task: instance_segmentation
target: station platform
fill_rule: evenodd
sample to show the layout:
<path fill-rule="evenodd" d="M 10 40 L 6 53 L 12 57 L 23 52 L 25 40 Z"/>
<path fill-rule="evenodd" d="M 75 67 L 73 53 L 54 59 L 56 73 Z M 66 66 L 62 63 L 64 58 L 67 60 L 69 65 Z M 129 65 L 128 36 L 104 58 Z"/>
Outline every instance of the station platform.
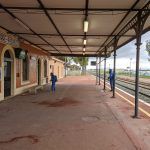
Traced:
<path fill-rule="evenodd" d="M 28 94 L 28 93 L 20 95 L 4 101 L 0 103 L 0 150 L 72 150 L 134 150 L 139 149 L 146 150 L 150 150 L 150 118 L 140 110 L 139 114 L 140 118 L 134 120 L 131 116 L 133 115 L 134 107 L 125 101 L 118 94 L 115 98 L 111 98 L 112 94 L 109 90 L 103 91 L 103 86 L 95 85 L 95 78 L 92 76 L 74 76 L 61 79 L 57 83 L 56 93 L 50 92 L 50 88 L 48 84 L 44 89 L 44 90 L 35 95 Z M 146 112 L 150 114 L 149 107 L 147 106 Z"/>

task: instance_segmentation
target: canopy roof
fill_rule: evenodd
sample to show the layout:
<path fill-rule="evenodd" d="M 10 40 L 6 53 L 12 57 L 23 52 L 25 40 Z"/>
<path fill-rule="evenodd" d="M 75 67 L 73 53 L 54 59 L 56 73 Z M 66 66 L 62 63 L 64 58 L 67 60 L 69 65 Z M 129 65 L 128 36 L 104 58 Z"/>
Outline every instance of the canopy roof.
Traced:
<path fill-rule="evenodd" d="M 83 40 L 86 39 L 87 43 L 85 47 L 85 52 L 86 56 L 90 56 L 103 55 L 104 48 L 107 47 L 107 53 L 109 54 L 113 51 L 112 46 L 112 42 L 115 37 L 120 36 L 117 47 L 119 48 L 130 41 L 135 38 L 135 32 L 132 28 L 131 22 L 140 10 L 147 10 L 149 13 L 150 4 L 149 0 L 83 0 L 19 0 L 0 0 L 0 26 L 8 31 L 15 34 L 34 45 L 46 51 L 55 56 L 58 55 L 79 56 L 83 56 L 83 46 L 84 48 Z M 143 33 L 150 29 L 150 16 L 145 23 Z M 83 27 L 84 20 L 88 20 L 89 24 L 89 28 L 87 33 L 84 32 Z"/>

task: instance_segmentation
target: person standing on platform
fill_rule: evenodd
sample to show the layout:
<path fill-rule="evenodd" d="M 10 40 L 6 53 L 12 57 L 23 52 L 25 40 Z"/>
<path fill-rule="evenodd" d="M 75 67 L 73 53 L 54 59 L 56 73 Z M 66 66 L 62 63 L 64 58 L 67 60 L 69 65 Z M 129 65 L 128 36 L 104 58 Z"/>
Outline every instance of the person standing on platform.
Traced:
<path fill-rule="evenodd" d="M 110 82 L 111 92 L 113 90 L 114 78 L 114 74 L 112 69 L 109 69 L 109 77 L 108 78 Z"/>
<path fill-rule="evenodd" d="M 52 82 L 51 87 L 52 92 L 55 92 L 56 88 L 57 76 L 52 73 L 51 74 L 51 84 Z"/>

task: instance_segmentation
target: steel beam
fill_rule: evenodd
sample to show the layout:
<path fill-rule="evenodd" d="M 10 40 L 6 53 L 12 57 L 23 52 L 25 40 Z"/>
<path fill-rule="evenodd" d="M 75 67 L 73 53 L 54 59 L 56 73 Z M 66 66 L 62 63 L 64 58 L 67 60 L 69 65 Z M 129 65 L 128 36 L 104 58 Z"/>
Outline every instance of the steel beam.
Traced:
<path fill-rule="evenodd" d="M 107 56 L 106 58 L 107 51 L 107 48 L 105 46 L 105 52 L 104 65 L 104 90 L 106 90 L 106 60 Z"/>
<path fill-rule="evenodd" d="M 97 57 L 97 54 L 84 54 L 86 55 L 80 54 L 76 54 L 72 53 L 68 54 L 67 52 L 67 54 L 63 53 L 65 54 L 61 53 L 62 54 L 58 53 L 51 53 L 51 56 L 64 56 L 68 57 L 66 56 L 71 57 Z M 106 57 L 104 55 L 100 55 L 102 57 Z"/>
<path fill-rule="evenodd" d="M 9 15 L 14 19 L 16 19 L 26 26 L 32 33 L 39 37 L 39 38 L 50 46 L 54 48 L 54 49 L 60 53 L 58 49 L 55 48 L 52 44 L 47 41 L 41 36 L 39 35 L 25 23 L 20 19 L 17 17 L 7 9 L 2 5 L 0 3 L 0 8 L 1 8 Z"/>
<path fill-rule="evenodd" d="M 87 10 L 91 11 L 95 11 L 93 12 L 98 11 L 106 11 L 104 12 L 109 11 L 115 11 L 113 12 L 118 11 L 116 12 L 120 11 L 124 11 L 123 12 L 127 11 L 136 12 L 140 11 L 142 9 L 134 8 L 90 8 Z M 45 10 L 50 11 L 84 11 L 85 13 L 86 9 L 84 8 L 62 8 L 58 7 L 58 8 L 45 7 Z M 7 9 L 14 10 L 39 10 L 37 11 L 42 10 L 40 7 L 33 7 L 17 6 L 6 6 Z M 148 10 L 149 12 L 150 10 L 150 9 Z"/>
<path fill-rule="evenodd" d="M 136 1 L 128 11 L 126 14 L 117 25 L 111 34 L 112 36 L 119 27 L 125 19 L 130 13 L 133 8 L 134 10 L 134 7 L 138 4 L 140 0 L 136 0 Z M 109 36 L 102 45 L 103 46 L 104 44 L 105 46 L 107 42 L 111 36 Z M 99 50 L 98 49 L 97 54 L 101 49 L 100 47 Z"/>
<path fill-rule="evenodd" d="M 138 22 L 137 19 L 138 21 L 137 17 L 138 19 L 138 12 L 125 26 L 121 29 L 117 35 L 119 35 L 121 36 L 119 37 L 119 36 L 117 36 L 114 38 L 108 43 L 106 44 L 105 42 L 105 45 L 109 47 L 112 43 L 113 44 L 114 39 L 117 38 L 119 39 L 122 35 L 123 35 L 129 31 L 131 29 L 135 28 L 137 26 Z M 150 6 L 150 0 L 141 10 L 140 12 L 142 13 L 142 17 L 141 18 L 143 23 L 146 19 L 147 19 L 150 14 L 150 12 L 148 11 L 146 11 Z M 135 37 L 134 35 L 133 40 Z M 103 51 L 104 50 L 100 51 L 103 52 Z M 143 11 L 144 9 L 145 11 Z"/>
<path fill-rule="evenodd" d="M 101 72 L 101 57 L 99 57 L 99 86 L 100 84 Z"/>
<path fill-rule="evenodd" d="M 65 78 L 67 75 L 67 57 L 65 57 Z"/>
<path fill-rule="evenodd" d="M 68 45 L 71 47 L 82 47 L 84 45 Z M 100 47 L 97 45 L 87 45 L 87 47 Z M 34 45 L 45 46 L 49 44 L 47 44 L 36 44 Z M 55 46 L 66 47 L 66 45 L 52 45 Z M 72 52 L 73 52 L 73 51 L 72 50 Z"/>
<path fill-rule="evenodd" d="M 136 30 L 137 37 L 136 38 L 136 45 L 135 43 L 136 47 L 136 68 L 135 83 L 135 108 L 134 117 L 137 118 L 138 116 L 138 112 L 139 98 L 139 71 L 140 57 L 140 53 L 141 39 L 141 29 L 142 31 L 141 26 L 141 21 L 142 23 L 141 16 L 141 12 L 139 12 L 138 17 L 138 24 Z"/>
<path fill-rule="evenodd" d="M 98 82 L 98 57 L 96 57 L 96 86 Z"/>
<path fill-rule="evenodd" d="M 115 94 L 116 86 L 115 82 L 116 78 L 116 54 L 117 42 L 118 42 L 116 38 L 114 41 L 114 60 L 113 73 L 113 96 L 111 97 L 115 98 Z"/>
<path fill-rule="evenodd" d="M 72 52 L 66 41 L 62 35 L 58 28 L 49 14 L 45 8 L 45 7 L 42 1 L 41 0 L 37 0 L 37 1 L 42 9 L 49 20 L 52 24 L 56 30 L 58 34 L 59 34 L 63 41 L 66 45 L 70 52 L 72 53 Z"/>
<path fill-rule="evenodd" d="M 45 52 L 48 53 L 48 51 L 44 49 L 37 45 L 36 45 L 30 41 L 17 35 L 19 38 L 27 42 L 32 45 Z M 0 28 L 4 29 L 7 33 L 14 35 L 15 35 L 15 33 L 11 31 L 10 30 L 5 28 L 5 27 L 0 26 Z M 50 54 L 50 53 L 49 52 L 49 54 Z"/>
<path fill-rule="evenodd" d="M 86 34 L 87 37 L 104 37 L 113 36 L 111 37 L 121 36 L 116 34 L 111 35 L 105 34 Z M 62 36 L 67 37 L 82 37 L 85 35 L 83 34 L 62 34 Z M 45 33 L 41 33 L 37 35 L 46 36 L 51 36 L 49 37 L 55 36 L 53 37 L 57 36 L 61 36 L 58 34 L 53 34 Z M 15 34 L 19 34 L 22 35 L 20 34 L 27 35 L 35 35 L 32 33 L 18 32 Z M 123 37 L 132 37 L 136 35 L 134 35 L 120 35 Z"/>

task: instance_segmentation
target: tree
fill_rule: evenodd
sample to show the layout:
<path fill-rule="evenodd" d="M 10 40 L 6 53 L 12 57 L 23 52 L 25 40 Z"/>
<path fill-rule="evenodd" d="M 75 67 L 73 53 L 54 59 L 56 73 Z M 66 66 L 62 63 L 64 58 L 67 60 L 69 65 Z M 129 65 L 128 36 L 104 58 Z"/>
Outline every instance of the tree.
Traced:
<path fill-rule="evenodd" d="M 73 61 L 77 64 L 81 64 L 80 65 L 82 68 L 82 74 L 85 75 L 86 73 L 86 67 L 88 64 L 88 58 L 86 57 L 76 57 L 72 59 L 74 60 Z"/>
<path fill-rule="evenodd" d="M 146 50 L 148 53 L 149 58 L 150 56 L 150 40 L 146 42 Z M 150 58 L 147 59 L 150 61 Z"/>

